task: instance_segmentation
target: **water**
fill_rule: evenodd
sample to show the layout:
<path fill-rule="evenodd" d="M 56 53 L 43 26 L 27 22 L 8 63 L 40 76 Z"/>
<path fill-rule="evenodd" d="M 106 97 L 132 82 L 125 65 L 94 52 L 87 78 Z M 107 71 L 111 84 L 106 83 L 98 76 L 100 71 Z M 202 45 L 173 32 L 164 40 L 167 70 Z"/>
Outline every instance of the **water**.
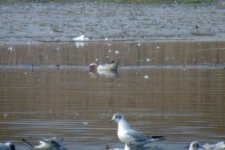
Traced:
<path fill-rule="evenodd" d="M 101 150 L 108 144 L 115 147 L 124 148 L 116 136 L 116 124 L 110 121 L 114 112 L 122 112 L 133 127 L 150 135 L 165 135 L 167 140 L 155 143 L 159 148 L 170 150 L 178 149 L 183 150 L 193 140 L 211 143 L 225 139 L 225 114 L 224 105 L 225 93 L 225 72 L 224 68 L 225 60 L 225 42 L 148 42 L 119 42 L 103 43 L 85 43 L 84 47 L 77 48 L 73 43 L 46 43 L 38 45 L 1 45 L 0 52 L 1 63 L 0 76 L 0 141 L 10 140 L 15 143 L 19 150 L 26 150 L 25 146 L 20 140 L 24 138 L 34 137 L 45 138 L 53 137 L 64 138 L 64 143 L 68 149 Z M 103 75 L 93 74 L 88 71 L 88 64 L 97 59 L 101 62 L 120 59 L 118 74 Z"/>

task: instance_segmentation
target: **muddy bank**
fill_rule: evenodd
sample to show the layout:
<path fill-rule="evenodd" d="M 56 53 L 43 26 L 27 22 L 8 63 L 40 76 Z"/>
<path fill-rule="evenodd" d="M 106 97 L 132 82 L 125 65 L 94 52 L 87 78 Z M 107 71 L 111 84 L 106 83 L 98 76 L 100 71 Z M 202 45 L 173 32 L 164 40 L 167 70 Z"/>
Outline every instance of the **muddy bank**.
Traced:
<path fill-rule="evenodd" d="M 0 41 L 3 43 L 28 42 L 41 41 L 72 41 L 73 38 L 83 34 L 93 40 L 103 40 L 107 39 L 116 40 L 150 40 L 160 39 L 196 40 L 225 40 L 225 30 L 224 26 L 225 22 L 225 5 L 222 3 L 199 5 L 180 5 L 176 4 L 170 5 L 146 5 L 103 3 L 97 4 L 89 2 L 90 3 L 32 3 L 0 4 L 0 34 Z"/>

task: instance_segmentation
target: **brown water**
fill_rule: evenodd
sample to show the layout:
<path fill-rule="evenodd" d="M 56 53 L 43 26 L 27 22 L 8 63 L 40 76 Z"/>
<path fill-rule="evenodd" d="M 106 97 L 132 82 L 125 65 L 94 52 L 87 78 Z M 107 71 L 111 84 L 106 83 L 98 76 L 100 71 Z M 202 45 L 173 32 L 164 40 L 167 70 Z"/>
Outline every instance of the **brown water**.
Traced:
<path fill-rule="evenodd" d="M 136 42 L 115 42 L 111 43 L 86 43 L 84 47 L 76 48 L 73 43 L 49 43 L 38 45 L 2 45 L 0 49 L 0 60 L 1 64 L 0 75 L 0 141 L 9 140 L 15 142 L 19 150 L 26 150 L 25 146 L 20 140 L 21 138 L 38 137 L 46 138 L 55 136 L 60 138 L 64 138 L 66 147 L 72 150 L 78 149 L 91 150 L 97 150 L 104 149 L 107 144 L 122 148 L 123 146 L 116 137 L 116 123 L 109 122 L 114 112 L 123 112 L 130 124 L 135 128 L 151 135 L 165 135 L 167 140 L 156 143 L 160 148 L 171 150 L 179 149 L 183 150 L 185 146 L 193 140 L 198 140 L 204 142 L 213 142 L 225 140 L 225 103 L 225 72 L 224 68 L 225 60 L 225 42 L 155 42 L 147 43 L 141 41 L 140 45 Z M 111 74 L 98 75 L 89 73 L 87 65 L 97 59 L 103 62 L 114 59 L 120 59 L 121 63 L 117 75 Z"/>

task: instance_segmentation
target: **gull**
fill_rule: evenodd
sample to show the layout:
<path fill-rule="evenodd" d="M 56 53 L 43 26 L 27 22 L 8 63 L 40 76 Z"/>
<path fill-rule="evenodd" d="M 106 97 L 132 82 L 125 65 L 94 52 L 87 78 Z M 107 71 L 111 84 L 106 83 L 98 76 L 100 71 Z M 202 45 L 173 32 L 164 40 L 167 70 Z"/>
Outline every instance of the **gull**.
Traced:
<path fill-rule="evenodd" d="M 4 142 L 6 143 L 0 143 L 0 150 L 16 150 L 15 145 L 13 143 L 9 142 Z"/>
<path fill-rule="evenodd" d="M 147 136 L 143 133 L 131 128 L 127 121 L 125 120 L 124 116 L 120 113 L 115 113 L 112 118 L 116 123 L 117 121 L 118 126 L 117 135 L 119 139 L 121 142 L 127 144 L 125 143 L 131 142 L 137 146 L 140 145 L 144 145 L 148 143 L 150 143 L 157 140 L 164 139 L 164 137 L 162 136 Z"/>
<path fill-rule="evenodd" d="M 40 145 L 39 143 L 39 145 L 35 145 L 35 146 L 30 143 L 24 139 L 22 139 L 23 142 L 28 145 L 31 150 L 67 150 L 64 146 L 62 142 L 63 140 L 61 139 L 59 140 L 55 138 L 50 138 L 52 139 L 39 140 Z"/>
<path fill-rule="evenodd" d="M 85 37 L 83 34 L 79 36 L 72 39 L 74 41 L 89 41 L 89 38 Z"/>
<path fill-rule="evenodd" d="M 202 145 L 200 145 L 198 141 L 192 141 L 189 146 L 189 150 L 225 150 L 225 146 L 224 142 L 219 142 L 215 144 L 211 144 L 207 143 Z"/>

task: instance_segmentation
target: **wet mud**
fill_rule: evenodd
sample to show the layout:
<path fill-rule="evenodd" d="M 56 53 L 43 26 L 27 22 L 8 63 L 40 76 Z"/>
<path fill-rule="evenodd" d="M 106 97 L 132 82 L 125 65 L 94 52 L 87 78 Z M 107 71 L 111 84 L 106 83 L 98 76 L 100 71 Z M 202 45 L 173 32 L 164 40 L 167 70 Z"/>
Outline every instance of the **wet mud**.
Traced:
<path fill-rule="evenodd" d="M 9 43 L 22 42 L 47 41 L 72 41 L 73 38 L 83 34 L 93 40 L 159 40 L 163 39 L 188 40 L 225 40 L 225 30 L 224 26 L 225 22 L 225 7 L 223 3 L 188 5 L 181 5 L 177 4 L 167 5 L 166 4 L 160 5 L 126 4 L 104 3 L 96 3 L 86 2 L 84 3 L 20 3 L 12 4 L 0 3 L 0 34 L 0 41 Z"/>

